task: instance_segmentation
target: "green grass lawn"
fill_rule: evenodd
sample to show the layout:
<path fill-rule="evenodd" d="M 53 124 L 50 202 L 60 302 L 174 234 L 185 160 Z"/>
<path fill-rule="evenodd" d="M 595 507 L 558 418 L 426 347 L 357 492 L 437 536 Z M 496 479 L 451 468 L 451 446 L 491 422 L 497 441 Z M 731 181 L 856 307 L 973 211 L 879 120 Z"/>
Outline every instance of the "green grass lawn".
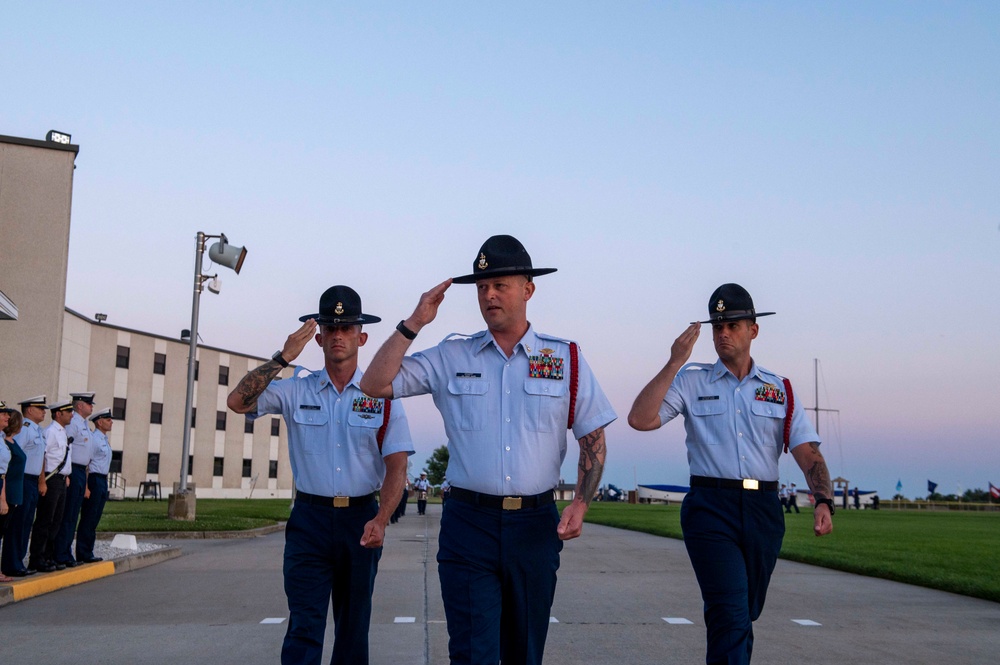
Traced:
<path fill-rule="evenodd" d="M 170 520 L 167 515 L 167 501 L 138 501 L 132 500 L 107 502 L 98 530 L 102 532 L 118 533 L 188 531 L 237 531 L 272 525 L 288 519 L 291 503 L 290 499 L 198 499 L 196 505 L 196 520 L 192 522 Z"/>
<path fill-rule="evenodd" d="M 781 554 L 782 558 L 865 575 L 904 582 L 1000 602 L 1000 573 L 996 564 L 1000 545 L 1000 513 L 992 512 L 870 511 L 838 511 L 834 518 L 834 532 L 819 539 L 812 532 L 812 509 L 806 508 L 799 514 L 786 515 L 786 531 Z M 593 503 L 585 521 L 681 539 L 679 506 Z"/>

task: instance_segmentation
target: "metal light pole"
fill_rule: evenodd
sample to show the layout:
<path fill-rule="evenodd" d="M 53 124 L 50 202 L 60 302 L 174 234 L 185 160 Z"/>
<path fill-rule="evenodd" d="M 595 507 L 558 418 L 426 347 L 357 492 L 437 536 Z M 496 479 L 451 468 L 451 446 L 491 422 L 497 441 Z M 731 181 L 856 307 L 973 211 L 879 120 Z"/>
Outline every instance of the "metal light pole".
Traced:
<path fill-rule="evenodd" d="M 210 238 L 220 238 L 220 242 L 215 243 L 209 251 L 210 259 L 239 273 L 247 252 L 245 248 L 230 246 L 225 234 L 213 235 L 198 232 L 196 238 L 196 246 L 187 381 L 182 450 L 179 482 L 168 503 L 168 515 L 171 519 L 191 521 L 195 519 L 196 496 L 193 489 L 189 489 L 187 479 L 189 471 L 190 442 L 192 423 L 192 408 L 194 401 L 194 389 L 200 303 L 200 297 L 206 280 L 216 278 L 218 275 L 202 275 L 202 265 L 206 242 Z M 209 289 L 218 292 L 218 288 L 210 285 Z"/>

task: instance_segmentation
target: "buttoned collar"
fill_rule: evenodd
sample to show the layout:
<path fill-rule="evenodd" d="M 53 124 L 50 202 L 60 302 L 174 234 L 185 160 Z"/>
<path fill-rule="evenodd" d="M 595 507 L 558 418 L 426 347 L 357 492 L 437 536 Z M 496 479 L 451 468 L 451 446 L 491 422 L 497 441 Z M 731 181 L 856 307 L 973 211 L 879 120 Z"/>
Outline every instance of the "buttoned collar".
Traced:
<path fill-rule="evenodd" d="M 539 345 L 537 337 L 534 332 L 532 325 L 530 323 L 525 334 L 514 346 L 514 353 L 511 355 L 516 355 L 519 347 L 526 353 L 524 354 L 530 356 L 533 351 L 537 352 Z M 504 353 L 500 346 L 496 342 L 494 337 L 490 331 L 486 330 L 481 333 L 481 339 L 476 340 L 475 353 L 478 354 L 492 344 L 502 355 Z"/>
<path fill-rule="evenodd" d="M 738 382 L 735 376 L 725 365 L 721 359 L 718 358 L 712 370 L 712 382 L 719 380 L 728 375 Z M 762 381 L 766 382 L 761 374 L 760 369 L 751 358 L 751 367 L 747 376 L 744 380 L 751 378 L 757 378 Z"/>
<path fill-rule="evenodd" d="M 324 367 L 322 371 L 316 375 L 318 378 L 318 391 L 328 387 L 337 392 L 336 388 L 329 376 L 327 369 Z M 361 369 L 357 367 L 352 377 L 345 386 L 344 391 L 353 386 L 360 391 L 360 381 L 363 375 Z"/>

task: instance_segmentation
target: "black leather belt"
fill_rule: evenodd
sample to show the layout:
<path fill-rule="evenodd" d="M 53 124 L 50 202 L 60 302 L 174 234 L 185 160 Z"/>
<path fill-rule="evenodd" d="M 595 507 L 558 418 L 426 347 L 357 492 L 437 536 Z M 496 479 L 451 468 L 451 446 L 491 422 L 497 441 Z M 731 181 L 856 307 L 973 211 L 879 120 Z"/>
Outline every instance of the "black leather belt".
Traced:
<path fill-rule="evenodd" d="M 756 491 L 756 490 L 769 491 L 778 491 L 778 481 L 761 481 L 753 479 L 725 479 L 697 476 L 690 476 L 690 483 L 691 487 L 704 487 L 724 489 L 736 489 Z"/>
<path fill-rule="evenodd" d="M 38 476 L 38 474 L 31 474 L 25 473 L 24 476 L 27 479 L 31 480 L 37 484 Z"/>
<path fill-rule="evenodd" d="M 449 494 L 449 498 L 474 505 L 496 509 L 511 510 L 517 510 L 537 507 L 553 503 L 555 498 L 552 490 L 529 496 L 497 496 L 472 491 L 457 487 L 452 487 Z"/>
<path fill-rule="evenodd" d="M 77 469 L 84 471 L 86 471 L 87 467 L 87 465 L 82 464 L 72 463 L 72 468 Z"/>
<path fill-rule="evenodd" d="M 108 475 L 109 474 L 104 474 L 91 472 L 89 475 L 107 479 Z"/>
<path fill-rule="evenodd" d="M 302 491 L 298 491 L 295 496 L 295 501 L 315 505 L 319 505 L 337 508 L 355 507 L 369 504 L 375 500 L 375 493 L 373 492 L 367 495 L 356 497 L 348 497 L 344 496 L 330 497 L 315 495 Z"/>

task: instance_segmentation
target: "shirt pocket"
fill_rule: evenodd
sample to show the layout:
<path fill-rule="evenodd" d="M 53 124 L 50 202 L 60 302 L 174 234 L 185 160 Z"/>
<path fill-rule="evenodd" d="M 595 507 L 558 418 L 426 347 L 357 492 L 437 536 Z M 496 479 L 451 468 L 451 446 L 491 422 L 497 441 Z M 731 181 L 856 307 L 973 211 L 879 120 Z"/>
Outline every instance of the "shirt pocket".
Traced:
<path fill-rule="evenodd" d="M 361 457 L 373 457 L 378 448 L 377 433 L 383 422 L 384 414 L 372 414 L 357 412 L 351 412 L 348 416 L 348 437 L 352 446 L 352 450 Z"/>
<path fill-rule="evenodd" d="M 725 434 L 726 430 L 728 403 L 720 398 L 711 400 L 698 400 L 690 404 L 689 412 L 693 419 L 694 431 L 698 434 L 690 441 L 704 445 L 718 445 L 727 440 Z"/>
<path fill-rule="evenodd" d="M 568 415 L 568 402 L 563 399 L 566 395 L 568 388 L 565 381 L 546 379 L 527 378 L 524 383 L 525 399 L 525 422 L 527 431 L 542 432 L 558 431 L 566 427 Z"/>
<path fill-rule="evenodd" d="M 754 441 L 760 446 L 773 446 L 777 443 L 783 442 L 784 432 L 784 420 L 786 413 L 786 405 L 762 401 L 751 402 L 752 426 L 755 433 Z"/>
<path fill-rule="evenodd" d="M 329 413 L 321 409 L 304 409 L 300 408 L 293 411 L 292 420 L 297 431 L 297 436 L 295 436 L 303 452 L 307 454 L 320 454 L 323 450 L 326 430 L 330 417 Z"/>
<path fill-rule="evenodd" d="M 458 401 L 458 422 L 460 430 L 473 431 L 482 430 L 487 408 L 487 395 L 489 388 L 489 381 L 459 378 L 454 378 L 448 382 L 448 391 L 453 399 Z"/>

